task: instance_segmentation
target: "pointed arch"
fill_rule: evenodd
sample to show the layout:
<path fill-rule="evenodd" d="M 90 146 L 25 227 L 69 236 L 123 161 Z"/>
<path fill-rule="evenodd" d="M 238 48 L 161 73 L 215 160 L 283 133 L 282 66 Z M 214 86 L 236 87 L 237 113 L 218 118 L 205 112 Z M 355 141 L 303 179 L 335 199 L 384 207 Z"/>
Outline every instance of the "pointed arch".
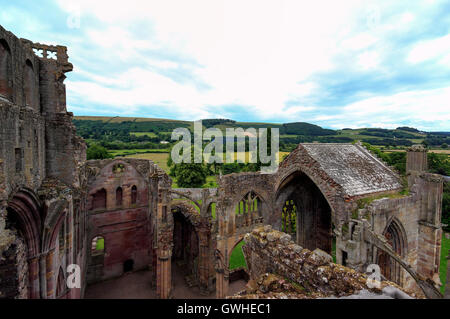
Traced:
<path fill-rule="evenodd" d="M 6 227 L 17 232 L 20 239 L 24 244 L 26 262 L 26 266 L 24 274 L 24 279 L 27 284 L 27 290 L 28 298 L 39 298 L 39 280 L 37 277 L 38 266 L 36 262 L 40 252 L 42 223 L 41 216 L 41 205 L 34 193 L 26 189 L 22 189 L 14 195 L 8 203 L 6 210 L 7 212 Z M 18 267 L 16 264 L 14 267 Z"/>
<path fill-rule="evenodd" d="M 384 237 L 385 237 L 395 253 L 401 257 L 405 257 L 407 252 L 407 239 L 406 232 L 400 221 L 396 218 L 391 218 L 387 224 L 383 232 Z M 381 269 L 382 274 L 385 278 L 394 282 L 402 286 L 403 280 L 403 271 L 401 265 L 391 257 L 387 253 L 383 251 L 378 251 L 377 262 Z"/>
<path fill-rule="evenodd" d="M 56 295 L 57 298 L 60 298 L 65 294 L 66 290 L 66 281 L 63 269 L 60 266 L 57 280 Z"/>
<path fill-rule="evenodd" d="M 24 92 L 24 102 L 25 106 L 29 107 L 37 111 L 39 108 L 38 102 L 36 97 L 37 95 L 37 89 L 36 80 L 35 69 L 32 62 L 28 58 L 25 63 L 24 70 L 24 86 L 23 84 Z"/>
<path fill-rule="evenodd" d="M 116 207 L 121 207 L 123 202 L 123 192 L 122 187 L 119 186 L 116 190 Z"/>
<path fill-rule="evenodd" d="M 131 189 L 131 204 L 133 205 L 137 203 L 137 196 L 138 198 L 137 186 L 135 185 L 133 185 Z"/>
<path fill-rule="evenodd" d="M 1 96 L 11 101 L 12 93 L 12 59 L 10 46 L 6 40 L 2 38 L 0 41 L 0 96 Z"/>
<path fill-rule="evenodd" d="M 297 169 L 290 173 L 290 175 L 285 176 L 276 191 L 276 198 L 275 213 L 278 221 L 273 225 L 277 228 L 292 234 L 298 244 L 303 247 L 313 250 L 319 248 L 329 253 L 332 251 L 332 227 L 333 211 L 329 201 L 319 186 L 305 173 L 301 170 Z M 291 220 L 293 216 L 296 220 Z"/>
<path fill-rule="evenodd" d="M 250 190 L 241 198 L 235 207 L 235 222 L 236 228 L 247 227 L 255 224 L 262 223 L 263 219 L 262 206 L 262 201 L 259 195 L 254 191 Z"/>

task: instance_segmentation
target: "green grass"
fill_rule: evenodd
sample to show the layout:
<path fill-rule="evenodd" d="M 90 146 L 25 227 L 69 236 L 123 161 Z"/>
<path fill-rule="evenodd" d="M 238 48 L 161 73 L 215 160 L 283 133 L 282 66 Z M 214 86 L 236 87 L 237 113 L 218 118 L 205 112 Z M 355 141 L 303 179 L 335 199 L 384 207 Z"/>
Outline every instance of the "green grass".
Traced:
<path fill-rule="evenodd" d="M 169 169 L 167 165 L 167 160 L 169 157 L 169 153 L 157 152 L 153 153 L 148 153 L 132 154 L 125 156 L 127 157 L 139 159 L 144 159 L 151 160 L 162 169 L 167 173 L 169 173 Z"/>
<path fill-rule="evenodd" d="M 157 135 L 155 133 L 151 132 L 130 132 L 130 134 L 138 137 L 143 136 L 153 137 L 157 137 Z"/>
<path fill-rule="evenodd" d="M 243 267 L 247 269 L 247 265 L 245 259 L 242 249 L 242 247 L 245 243 L 246 242 L 242 241 L 236 245 L 231 254 L 230 260 L 229 263 L 229 269 L 232 270 L 238 268 Z"/>
<path fill-rule="evenodd" d="M 441 252 L 440 269 L 440 280 L 443 285 L 442 287 L 441 285 L 441 291 L 444 295 L 445 290 L 447 271 L 447 259 L 448 253 L 450 249 L 450 239 L 445 238 L 445 233 L 443 233 L 442 242 Z"/>
<path fill-rule="evenodd" d="M 138 154 L 157 153 L 167 154 L 168 157 L 169 151 L 168 149 L 121 149 L 119 150 L 108 150 L 109 153 L 115 157 L 120 157 Z"/>
<path fill-rule="evenodd" d="M 104 249 L 104 238 L 99 238 L 96 243 L 96 250 L 99 251 L 103 251 Z"/>

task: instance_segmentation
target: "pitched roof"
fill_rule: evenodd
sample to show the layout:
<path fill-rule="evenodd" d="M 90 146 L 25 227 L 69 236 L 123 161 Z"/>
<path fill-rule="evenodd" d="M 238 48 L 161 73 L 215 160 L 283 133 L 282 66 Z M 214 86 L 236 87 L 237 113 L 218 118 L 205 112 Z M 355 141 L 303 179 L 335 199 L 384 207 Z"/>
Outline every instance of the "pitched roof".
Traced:
<path fill-rule="evenodd" d="M 362 146 L 350 144 L 316 143 L 301 144 L 307 152 L 335 182 L 341 186 L 347 195 L 354 196 L 399 189 L 402 187 L 398 175 Z"/>

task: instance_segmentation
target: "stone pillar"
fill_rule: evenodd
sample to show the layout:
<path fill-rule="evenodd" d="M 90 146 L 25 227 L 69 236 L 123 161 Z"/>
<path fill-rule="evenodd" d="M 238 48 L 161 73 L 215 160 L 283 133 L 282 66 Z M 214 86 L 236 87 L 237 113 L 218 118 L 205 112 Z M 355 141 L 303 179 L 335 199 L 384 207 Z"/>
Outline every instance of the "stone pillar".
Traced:
<path fill-rule="evenodd" d="M 417 180 L 417 188 L 420 193 L 421 205 L 419 224 L 419 235 L 417 271 L 424 277 L 432 279 L 439 284 L 439 272 L 441 245 L 442 230 L 441 223 L 442 198 L 443 182 L 442 176 L 428 173 L 422 173 Z"/>
<path fill-rule="evenodd" d="M 29 281 L 30 297 L 32 299 L 38 299 L 40 298 L 39 271 L 39 258 L 35 256 L 35 257 L 30 258 L 28 262 L 29 277 Z"/>
<path fill-rule="evenodd" d="M 40 286 L 40 295 L 41 299 L 46 299 L 47 297 L 47 291 L 46 284 L 47 286 L 46 273 L 46 254 L 42 254 L 41 256 L 40 254 L 39 260 L 40 268 L 39 266 Z"/>
<path fill-rule="evenodd" d="M 428 169 L 427 160 L 427 149 L 421 145 L 413 145 L 412 147 L 408 148 L 407 153 L 406 168 L 406 172 L 412 171 L 423 172 L 427 170 Z"/>
<path fill-rule="evenodd" d="M 157 208 L 157 266 L 156 264 L 157 297 L 161 299 L 166 299 L 171 297 L 172 286 L 171 269 L 171 262 L 173 239 L 173 221 L 169 204 L 168 206 L 167 195 L 168 193 L 166 188 L 160 189 L 159 196 L 159 202 Z"/>
<path fill-rule="evenodd" d="M 435 275 L 439 273 L 439 266 L 440 254 L 441 242 L 442 230 L 438 227 L 423 221 L 419 222 L 419 245 L 418 243 L 419 251 L 418 256 L 417 269 L 418 273 L 427 278 L 436 279 Z"/>
<path fill-rule="evenodd" d="M 217 248 L 214 255 L 215 257 L 216 281 L 216 298 L 221 299 L 225 298 L 228 294 L 229 284 L 228 255 L 226 247 L 227 243 L 227 239 L 221 239 L 223 240 L 218 240 L 217 244 Z"/>
<path fill-rule="evenodd" d="M 172 283 L 171 276 L 171 254 L 170 250 L 164 250 L 158 249 L 157 268 L 157 297 L 161 299 L 166 299 L 170 298 L 172 287 L 171 288 Z"/>
<path fill-rule="evenodd" d="M 209 252 L 210 250 L 208 236 L 209 230 L 205 230 L 201 229 L 198 234 L 199 238 L 199 253 L 198 272 L 200 292 L 203 294 L 208 294 L 209 274 L 209 267 L 210 259 Z"/>
<path fill-rule="evenodd" d="M 54 288 L 54 270 L 53 272 L 54 256 L 55 251 L 54 249 L 50 251 L 49 251 L 46 257 L 46 275 L 47 299 L 53 299 L 54 297 L 55 292 Z"/>
<path fill-rule="evenodd" d="M 229 278 L 225 278 L 229 276 L 225 275 L 224 269 L 218 269 L 220 270 L 216 270 L 216 298 L 219 299 L 223 299 L 227 295 L 228 291 Z"/>

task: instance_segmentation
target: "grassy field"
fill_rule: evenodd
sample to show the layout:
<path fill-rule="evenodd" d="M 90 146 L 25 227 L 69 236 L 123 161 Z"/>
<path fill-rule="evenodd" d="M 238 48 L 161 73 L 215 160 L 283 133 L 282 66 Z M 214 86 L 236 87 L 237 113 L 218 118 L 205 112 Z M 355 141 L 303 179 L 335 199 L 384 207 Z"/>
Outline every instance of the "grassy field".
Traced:
<path fill-rule="evenodd" d="M 115 157 L 120 157 L 138 154 L 151 153 L 167 153 L 168 155 L 168 149 L 122 149 L 118 150 L 109 150 L 107 151 Z"/>
<path fill-rule="evenodd" d="M 131 158 L 144 159 L 151 160 L 167 173 L 169 169 L 167 165 L 167 160 L 169 157 L 169 153 L 142 153 L 140 154 L 134 154 L 126 156 L 127 157 Z"/>
<path fill-rule="evenodd" d="M 157 137 L 157 135 L 155 133 L 151 132 L 130 132 L 130 134 L 138 137 L 140 136 Z"/>
<path fill-rule="evenodd" d="M 229 269 L 232 270 L 241 267 L 247 268 L 247 266 L 244 255 L 242 250 L 242 246 L 246 243 L 242 241 L 236 245 L 231 254 L 231 255 L 229 263 Z"/>
<path fill-rule="evenodd" d="M 444 232 L 442 239 L 441 255 L 440 266 L 440 280 L 443 285 L 441 288 L 441 292 L 444 293 L 445 291 L 446 280 L 447 272 L 447 259 L 448 253 L 450 249 L 450 239 L 445 238 L 445 234 Z"/>
<path fill-rule="evenodd" d="M 167 166 L 167 160 L 169 157 L 169 153 L 162 150 L 162 152 L 155 152 L 160 150 L 136 149 L 131 150 L 110 150 L 109 152 L 115 157 L 119 156 L 123 156 L 132 158 L 145 159 L 151 160 L 157 164 L 163 170 L 168 173 L 169 170 Z M 211 176 L 207 178 L 207 187 L 215 187 L 217 186 L 215 178 Z M 283 156 L 289 154 L 289 152 L 280 152 L 279 156 L 280 162 L 283 158 Z M 245 157 L 248 162 L 249 152 L 246 152 Z"/>

